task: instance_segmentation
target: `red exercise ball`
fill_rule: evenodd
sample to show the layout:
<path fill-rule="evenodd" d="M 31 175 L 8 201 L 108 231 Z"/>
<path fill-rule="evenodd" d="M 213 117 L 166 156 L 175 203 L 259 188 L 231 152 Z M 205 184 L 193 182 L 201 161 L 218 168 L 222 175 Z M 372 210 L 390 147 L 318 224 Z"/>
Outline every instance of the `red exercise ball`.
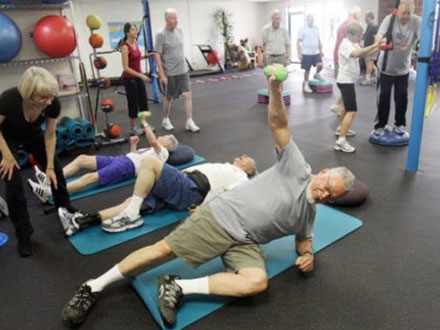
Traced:
<path fill-rule="evenodd" d="M 104 41 L 101 35 L 94 33 L 89 37 L 89 43 L 94 49 L 99 48 L 103 46 Z"/>
<path fill-rule="evenodd" d="M 94 61 L 93 61 L 95 68 L 99 70 L 102 69 L 106 68 L 107 64 L 105 57 L 96 57 Z"/>
<path fill-rule="evenodd" d="M 101 110 L 106 113 L 109 113 L 113 111 L 114 109 L 114 103 L 112 99 L 106 98 L 101 101 Z"/>
<path fill-rule="evenodd" d="M 207 54 L 207 60 L 210 65 L 217 65 L 215 64 L 220 63 L 221 58 L 220 53 L 216 50 L 212 50 L 212 52 Z"/>
<path fill-rule="evenodd" d="M 37 47 L 48 56 L 54 58 L 66 57 L 72 53 L 75 49 L 77 44 L 76 43 L 75 31 L 72 23 L 62 16 L 58 15 L 50 15 L 44 17 L 38 21 L 33 31 L 34 40 Z"/>
<path fill-rule="evenodd" d="M 112 138 L 110 139 L 117 138 L 121 135 L 122 132 L 119 126 L 119 125 L 111 123 L 110 125 L 105 128 L 104 133 L 107 138 Z"/>

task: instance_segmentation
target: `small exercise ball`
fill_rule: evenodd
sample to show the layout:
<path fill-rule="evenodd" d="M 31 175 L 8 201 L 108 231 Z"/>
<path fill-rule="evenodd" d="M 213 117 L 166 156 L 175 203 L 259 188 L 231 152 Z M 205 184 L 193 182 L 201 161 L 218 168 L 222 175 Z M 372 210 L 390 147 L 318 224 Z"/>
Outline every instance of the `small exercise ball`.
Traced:
<path fill-rule="evenodd" d="M 22 44 L 22 36 L 18 26 L 10 17 L 4 14 L 0 13 L 0 62 L 8 62 L 12 60 L 19 52 L 21 48 Z"/>
<path fill-rule="evenodd" d="M 105 57 L 96 57 L 94 61 L 93 61 L 95 68 L 99 70 L 102 69 L 106 68 L 107 64 L 107 59 L 106 61 Z"/>
<path fill-rule="evenodd" d="M 106 113 L 109 113 L 113 111 L 114 109 L 114 103 L 112 99 L 106 98 L 101 101 L 101 110 Z"/>
<path fill-rule="evenodd" d="M 118 138 L 121 134 L 122 133 L 120 128 L 119 125 L 111 123 L 110 125 L 105 128 L 104 133 L 106 137 L 111 139 Z"/>
<path fill-rule="evenodd" d="M 86 25 L 92 30 L 98 29 L 101 27 L 102 23 L 102 22 L 99 16 L 94 14 L 90 14 L 92 15 L 88 15 L 86 19 Z"/>
<path fill-rule="evenodd" d="M 94 49 L 99 48 L 103 46 L 104 41 L 101 35 L 94 33 L 89 37 L 89 43 Z"/>
<path fill-rule="evenodd" d="M 75 31 L 72 23 L 62 16 L 58 15 L 49 15 L 39 20 L 33 30 L 34 40 L 37 47 L 48 56 L 54 58 L 66 57 L 74 51 L 76 47 L 76 42 Z"/>

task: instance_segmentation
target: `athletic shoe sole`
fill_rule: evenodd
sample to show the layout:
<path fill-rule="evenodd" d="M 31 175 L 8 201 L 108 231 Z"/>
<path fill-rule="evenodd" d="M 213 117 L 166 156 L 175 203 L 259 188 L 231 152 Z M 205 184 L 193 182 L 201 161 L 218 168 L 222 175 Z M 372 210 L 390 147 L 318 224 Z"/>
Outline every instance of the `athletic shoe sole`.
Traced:
<path fill-rule="evenodd" d="M 336 145 L 332 148 L 334 148 L 334 150 L 340 151 L 346 153 L 353 153 L 357 150 L 355 149 L 352 151 L 347 151 L 340 147 Z"/>
<path fill-rule="evenodd" d="M 123 227 L 117 228 L 110 228 L 104 227 L 102 224 L 102 230 L 107 231 L 105 232 L 115 233 L 124 231 L 142 226 L 144 222 L 142 218 L 138 219 L 138 220 Z"/>

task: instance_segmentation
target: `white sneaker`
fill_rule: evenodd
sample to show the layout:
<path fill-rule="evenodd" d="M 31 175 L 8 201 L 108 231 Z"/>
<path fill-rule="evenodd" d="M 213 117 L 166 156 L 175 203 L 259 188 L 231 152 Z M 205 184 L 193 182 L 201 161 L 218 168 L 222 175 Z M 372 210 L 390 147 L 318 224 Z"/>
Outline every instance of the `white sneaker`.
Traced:
<path fill-rule="evenodd" d="M 346 134 L 347 137 L 351 137 L 356 135 L 356 132 L 354 131 L 355 130 L 349 129 Z M 340 126 L 338 126 L 335 132 L 335 135 L 338 136 L 340 135 Z"/>
<path fill-rule="evenodd" d="M 138 227 L 143 224 L 143 219 L 139 214 L 133 219 L 128 216 L 125 212 L 124 210 L 114 217 L 110 219 L 106 220 L 102 222 L 102 229 L 107 232 L 111 232 L 111 233 L 124 231 L 128 229 L 133 229 Z"/>
<path fill-rule="evenodd" d="M 309 84 L 305 82 L 304 84 L 303 82 L 303 92 L 309 94 L 313 93 L 313 91 L 309 85 Z"/>
<path fill-rule="evenodd" d="M 341 142 L 336 141 L 335 146 L 334 144 L 334 149 L 340 151 L 347 153 L 351 153 L 355 152 L 356 149 L 352 146 L 345 140 Z"/>
<path fill-rule="evenodd" d="M 1 213 L 5 216 L 9 216 L 9 213 L 7 204 L 5 200 L 1 197 L 0 198 L 0 213 Z"/>
<path fill-rule="evenodd" d="M 138 127 L 134 127 L 129 131 L 129 135 L 132 136 L 141 136 L 145 133 L 144 129 Z"/>
<path fill-rule="evenodd" d="M 170 131 L 174 130 L 174 127 L 171 122 L 169 118 L 170 117 L 164 117 L 162 121 L 162 126 L 166 131 Z"/>
<path fill-rule="evenodd" d="M 385 133 L 385 129 L 383 128 L 376 128 L 378 129 L 374 129 L 373 132 L 374 135 L 379 136 L 383 135 Z"/>
<path fill-rule="evenodd" d="M 402 135 L 406 133 L 408 133 L 405 126 L 403 125 L 399 125 L 401 126 L 394 126 L 393 130 L 395 130 L 393 131 L 397 133 L 397 134 Z"/>
<path fill-rule="evenodd" d="M 314 75 L 314 79 L 316 79 L 320 81 L 324 81 L 326 79 L 319 73 L 315 73 Z"/>
<path fill-rule="evenodd" d="M 51 188 L 48 186 L 42 185 L 35 182 L 29 179 L 28 178 L 28 183 L 32 191 L 43 203 L 47 203 L 48 199 L 53 196 L 52 195 Z"/>
<path fill-rule="evenodd" d="M 48 183 L 47 177 L 45 173 L 39 169 L 39 167 L 35 165 L 34 168 L 34 174 L 39 184 L 43 185 L 50 186 L 49 181 Z"/>
<path fill-rule="evenodd" d="M 187 120 L 185 126 L 185 130 L 193 132 L 199 132 L 200 130 L 200 129 L 194 122 L 192 118 L 188 119 Z"/>
<path fill-rule="evenodd" d="M 340 116 L 340 115 L 342 111 L 342 107 L 340 105 L 336 104 L 332 104 L 330 107 L 330 111 L 331 111 L 337 115 Z"/>
<path fill-rule="evenodd" d="M 371 79 L 365 79 L 361 81 L 360 84 L 362 86 L 371 86 L 372 84 L 372 83 Z"/>
<path fill-rule="evenodd" d="M 80 212 L 77 212 L 73 213 L 69 212 L 66 208 L 62 207 L 58 208 L 58 214 L 66 237 L 69 237 L 79 231 L 79 226 L 75 220 L 78 216 L 79 217 L 84 215 Z"/>

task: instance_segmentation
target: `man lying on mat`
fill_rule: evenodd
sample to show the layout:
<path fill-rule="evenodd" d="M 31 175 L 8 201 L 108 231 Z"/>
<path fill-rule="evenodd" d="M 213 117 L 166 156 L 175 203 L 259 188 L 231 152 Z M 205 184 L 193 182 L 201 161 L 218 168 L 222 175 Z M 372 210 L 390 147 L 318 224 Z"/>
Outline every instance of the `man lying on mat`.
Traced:
<path fill-rule="evenodd" d="M 316 211 L 316 204 L 342 196 L 350 190 L 354 181 L 354 175 L 347 169 L 342 167 L 322 170 L 316 175 L 311 175 L 311 168 L 292 139 L 289 131 L 286 110 L 281 97 L 281 85 L 272 74 L 269 80 L 270 99 L 268 115 L 269 124 L 275 144 L 277 155 L 276 164 L 253 179 L 212 199 L 193 214 L 164 239 L 151 246 L 145 247 L 134 252 L 101 276 L 84 282 L 62 311 L 62 318 L 68 325 L 78 325 L 86 319 L 89 310 L 94 304 L 100 292 L 110 284 L 141 273 L 153 265 L 177 257 L 182 259 L 192 267 L 196 267 L 220 255 L 227 271 L 206 277 L 186 280 L 174 275 L 161 275 L 158 280 L 158 298 L 161 317 L 169 327 L 176 323 L 176 308 L 183 295 L 200 294 L 242 297 L 258 294 L 267 288 L 268 282 L 263 252 L 260 245 L 281 237 L 296 234 L 296 248 L 300 256 L 296 259 L 296 264 L 302 272 L 312 272 L 314 265 L 314 258 L 312 246 L 312 236 Z"/>
<path fill-rule="evenodd" d="M 119 205 L 101 211 L 95 214 L 78 214 L 69 213 L 67 209 L 59 209 L 58 213 L 64 229 L 66 236 L 70 236 L 85 227 L 102 222 L 102 230 L 109 232 L 118 232 L 139 227 L 144 223 L 141 213 L 155 213 L 166 207 L 180 211 L 188 209 L 206 203 L 214 197 L 246 181 L 255 174 L 256 166 L 255 160 L 247 155 L 243 155 L 234 159 L 233 163 L 209 163 L 193 166 L 182 171 L 158 160 L 153 157 L 146 157 L 141 164 L 132 196 Z"/>
<path fill-rule="evenodd" d="M 136 149 L 139 142 L 139 137 L 135 136 L 130 137 L 130 151 L 127 155 L 113 156 L 100 156 L 80 155 L 62 169 L 65 178 L 71 177 L 79 171 L 84 170 L 95 171 L 84 175 L 76 180 L 72 181 L 67 184 L 67 189 L 69 193 L 74 193 L 92 184 L 97 182 L 102 186 L 113 184 L 135 177 L 138 173 L 142 161 L 150 156 L 158 160 L 162 163 L 167 161 L 170 152 L 175 151 L 179 143 L 173 134 L 161 136 L 157 138 L 150 128 L 144 116 L 141 121 L 144 127 L 145 132 L 150 148 Z M 44 203 L 52 196 L 51 189 L 45 174 L 35 165 L 35 173 L 38 183 L 28 179 L 28 182 L 35 195 Z"/>

